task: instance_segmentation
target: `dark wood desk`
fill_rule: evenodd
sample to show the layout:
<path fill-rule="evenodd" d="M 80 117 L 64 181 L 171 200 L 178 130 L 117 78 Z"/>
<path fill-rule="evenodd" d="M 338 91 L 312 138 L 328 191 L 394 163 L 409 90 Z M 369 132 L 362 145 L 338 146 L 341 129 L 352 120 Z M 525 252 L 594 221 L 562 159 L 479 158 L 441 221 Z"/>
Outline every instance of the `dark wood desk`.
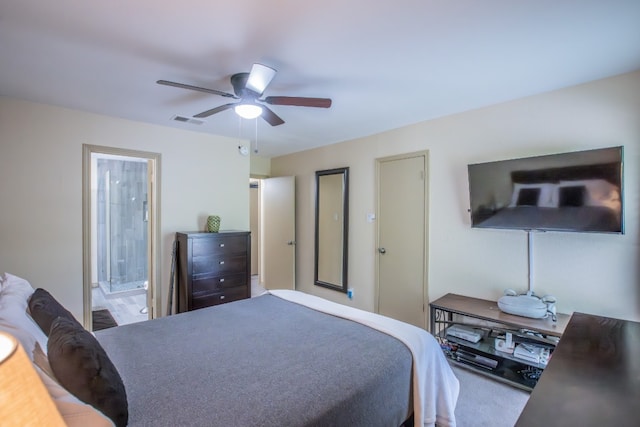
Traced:
<path fill-rule="evenodd" d="M 578 313 L 574 313 L 553 355 L 516 424 L 517 427 L 590 426 L 636 427 L 640 425 L 640 323 Z"/>

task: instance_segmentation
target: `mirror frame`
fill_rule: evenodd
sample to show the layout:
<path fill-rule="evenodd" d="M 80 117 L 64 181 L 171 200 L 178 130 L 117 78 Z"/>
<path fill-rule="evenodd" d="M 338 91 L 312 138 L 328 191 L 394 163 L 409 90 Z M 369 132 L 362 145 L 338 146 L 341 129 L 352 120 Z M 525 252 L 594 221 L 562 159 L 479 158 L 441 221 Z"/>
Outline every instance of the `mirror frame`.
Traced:
<path fill-rule="evenodd" d="M 348 291 L 348 284 L 347 280 L 348 274 L 348 234 L 349 200 L 349 167 L 343 167 L 326 170 L 316 171 L 315 225 L 315 244 L 314 267 L 314 283 L 315 285 L 347 293 Z M 342 283 L 340 284 L 323 281 L 318 278 L 319 266 L 320 226 L 319 222 L 320 204 L 320 178 L 327 175 L 342 175 L 343 190 L 342 194 L 343 212 L 343 217 L 342 248 L 336 248 L 336 250 L 342 249 Z"/>

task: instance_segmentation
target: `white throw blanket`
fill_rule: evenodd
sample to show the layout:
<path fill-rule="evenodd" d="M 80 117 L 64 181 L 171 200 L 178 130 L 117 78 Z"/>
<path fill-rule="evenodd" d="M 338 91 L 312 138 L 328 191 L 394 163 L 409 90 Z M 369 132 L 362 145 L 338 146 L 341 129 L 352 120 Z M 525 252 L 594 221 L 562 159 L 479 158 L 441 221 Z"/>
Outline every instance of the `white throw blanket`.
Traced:
<path fill-rule="evenodd" d="M 413 402 L 415 427 L 424 426 L 452 427 L 456 425 L 454 412 L 459 392 L 459 383 L 435 339 L 424 330 L 406 323 L 380 315 L 329 301 L 322 298 L 291 290 L 273 290 L 268 293 L 281 298 L 329 314 L 354 321 L 370 327 L 392 336 L 404 343 L 410 350 L 413 356 Z"/>

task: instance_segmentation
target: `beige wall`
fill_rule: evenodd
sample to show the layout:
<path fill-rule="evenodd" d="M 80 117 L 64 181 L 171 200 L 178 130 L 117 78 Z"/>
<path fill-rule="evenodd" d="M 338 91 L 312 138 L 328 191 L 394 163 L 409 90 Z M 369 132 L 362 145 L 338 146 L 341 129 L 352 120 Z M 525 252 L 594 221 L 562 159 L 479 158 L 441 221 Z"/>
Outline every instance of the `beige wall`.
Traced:
<path fill-rule="evenodd" d="M 249 229 L 249 157 L 238 154 L 238 140 L 141 123 L 0 97 L 0 272 L 8 272 L 28 279 L 34 287 L 43 287 L 53 293 L 78 319 L 82 319 L 82 144 L 124 148 L 161 154 L 161 236 L 159 260 L 162 264 L 157 297 L 166 305 L 171 257 L 171 245 L 176 231 L 204 230 L 207 215 L 216 214 L 222 217 L 221 229 Z"/>
<path fill-rule="evenodd" d="M 620 145 L 625 146 L 624 190 L 626 235 L 562 233 L 539 233 L 534 236 L 534 290 L 539 294 L 552 294 L 557 297 L 559 312 L 579 311 L 640 321 L 640 264 L 638 212 L 640 201 L 640 71 L 621 76 L 425 122 L 380 134 L 272 159 L 271 164 L 272 176 L 293 175 L 297 176 L 297 289 L 373 311 L 375 292 L 375 248 L 376 224 L 366 222 L 366 213 L 375 212 L 375 159 L 396 154 L 425 150 L 429 150 L 429 297 L 433 300 L 449 292 L 490 299 L 498 299 L 506 287 L 522 291 L 527 289 L 527 234 L 521 231 L 470 229 L 467 172 L 467 164 L 502 159 Z M 349 287 L 354 288 L 354 299 L 349 301 L 345 294 L 313 286 L 314 171 L 344 166 L 350 166 Z"/>
<path fill-rule="evenodd" d="M 252 152 L 250 160 L 250 172 L 252 177 L 263 178 L 270 176 L 270 165 L 271 159 L 255 155 Z"/>

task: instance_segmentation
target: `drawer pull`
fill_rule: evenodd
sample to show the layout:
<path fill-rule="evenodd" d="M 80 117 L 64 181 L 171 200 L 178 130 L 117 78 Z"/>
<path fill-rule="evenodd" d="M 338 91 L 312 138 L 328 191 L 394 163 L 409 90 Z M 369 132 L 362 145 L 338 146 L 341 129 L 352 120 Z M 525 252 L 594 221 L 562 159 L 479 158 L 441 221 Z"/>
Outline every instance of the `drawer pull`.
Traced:
<path fill-rule="evenodd" d="M 220 247 L 222 248 L 226 246 L 225 245 L 224 243 L 220 243 L 219 246 Z"/>
<path fill-rule="evenodd" d="M 220 261 L 219 263 L 220 265 L 224 265 L 225 263 L 225 261 Z"/>
<path fill-rule="evenodd" d="M 225 297 L 226 296 L 222 295 L 220 297 L 221 300 L 225 299 Z"/>
<path fill-rule="evenodd" d="M 222 278 L 218 281 L 221 283 L 222 283 L 226 280 L 223 278 Z"/>

